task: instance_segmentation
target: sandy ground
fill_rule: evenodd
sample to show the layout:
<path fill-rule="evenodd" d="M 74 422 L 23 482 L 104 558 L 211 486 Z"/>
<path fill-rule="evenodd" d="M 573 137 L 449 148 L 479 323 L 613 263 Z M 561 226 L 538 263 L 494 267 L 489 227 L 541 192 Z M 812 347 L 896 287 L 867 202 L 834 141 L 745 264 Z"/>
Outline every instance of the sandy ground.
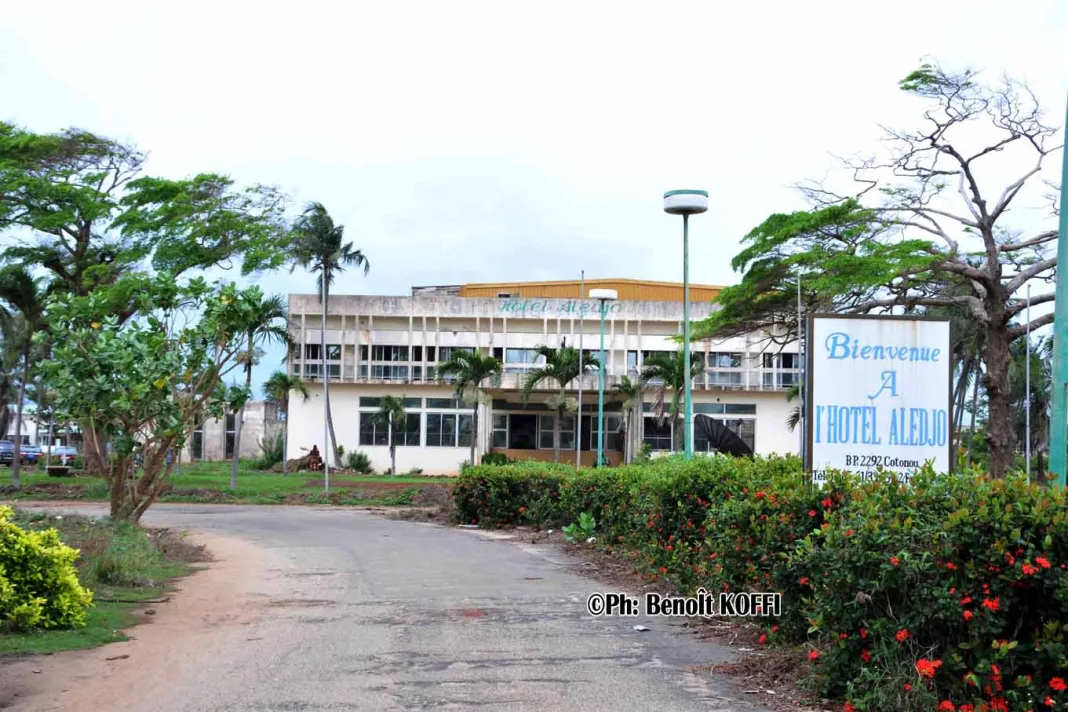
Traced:
<path fill-rule="evenodd" d="M 156 614 L 139 616 L 142 622 L 125 631 L 132 639 L 95 649 L 40 656 L 0 665 L 0 709 L 31 712 L 62 710 L 70 712 L 93 712 L 148 707 L 152 699 L 188 672 L 188 666 L 202 650 L 212 632 L 224 626 L 247 625 L 256 620 L 262 606 L 250 596 L 262 572 L 262 552 L 256 547 L 236 539 L 210 534 L 191 534 L 191 542 L 206 545 L 214 560 L 199 571 L 179 580 L 168 601 L 148 605 Z"/>

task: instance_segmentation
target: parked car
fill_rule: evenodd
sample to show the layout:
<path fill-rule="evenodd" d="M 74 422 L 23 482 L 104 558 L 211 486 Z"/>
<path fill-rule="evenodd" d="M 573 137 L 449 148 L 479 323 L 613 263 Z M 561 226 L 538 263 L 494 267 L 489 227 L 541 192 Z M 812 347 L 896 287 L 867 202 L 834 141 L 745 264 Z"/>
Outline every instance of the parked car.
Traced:
<path fill-rule="evenodd" d="M 0 464 L 8 465 L 9 466 L 12 464 L 14 455 L 14 444 L 12 441 L 0 440 Z"/>
<path fill-rule="evenodd" d="M 42 456 L 42 450 L 39 446 L 31 445 L 23 445 L 20 449 L 20 455 L 22 460 L 27 463 L 34 464 L 38 462 Z"/>
<path fill-rule="evenodd" d="M 60 465 L 70 465 L 79 454 L 77 448 L 69 446 L 53 446 L 50 450 L 52 461 Z"/>

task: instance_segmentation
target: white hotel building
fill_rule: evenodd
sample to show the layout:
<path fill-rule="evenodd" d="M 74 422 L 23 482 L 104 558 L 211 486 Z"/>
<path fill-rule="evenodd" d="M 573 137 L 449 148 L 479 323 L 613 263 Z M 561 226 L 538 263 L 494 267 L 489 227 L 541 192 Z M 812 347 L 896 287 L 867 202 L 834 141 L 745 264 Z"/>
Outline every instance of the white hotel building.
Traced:
<path fill-rule="evenodd" d="M 360 450 L 368 454 L 378 472 L 389 467 L 388 432 L 373 416 L 382 394 L 403 397 L 410 422 L 396 449 L 398 473 L 418 468 L 427 474 L 455 474 L 470 455 L 472 406 L 455 400 L 452 386 L 435 381 L 435 367 L 455 349 L 477 349 L 502 361 L 505 374 L 496 382 L 483 384 L 476 443 L 478 455 L 499 451 L 513 458 L 553 459 L 553 413 L 545 400 L 559 390 L 547 382 L 524 401 L 521 390 L 526 372 L 536 367 L 533 350 L 536 346 L 579 345 L 597 359 L 600 331 L 598 304 L 580 298 L 579 281 L 413 287 L 410 296 L 330 295 L 326 332 L 327 367 L 332 416 L 338 443 L 348 452 Z M 693 353 L 703 356 L 707 369 L 693 384 L 694 413 L 708 416 L 737 434 L 756 454 L 797 453 L 799 435 L 788 428 L 787 388 L 799 378 L 796 343 L 781 352 L 758 333 L 726 340 L 694 342 Z M 622 374 L 635 377 L 651 354 L 677 352 L 683 312 L 681 284 L 618 279 L 586 280 L 585 289 L 617 289 L 619 300 L 609 305 L 605 324 L 606 382 L 605 387 L 606 455 L 613 465 L 623 459 L 620 426 L 623 403 L 611 393 Z M 321 303 L 315 294 L 289 296 L 290 332 L 298 345 L 286 367 L 308 383 L 310 399 L 290 398 L 287 452 L 294 458 L 316 445 L 324 452 L 321 378 Z M 640 416 L 628 434 L 635 453 L 643 441 L 654 451 L 670 451 L 673 425 L 666 420 L 661 426 L 652 415 L 655 385 L 648 385 Z M 583 463 L 589 465 L 596 460 L 597 372 L 584 376 L 580 430 Z M 696 321 L 708 315 L 718 287 L 691 285 L 691 318 Z M 561 425 L 562 462 L 575 463 L 576 413 L 568 413 Z M 707 427 L 694 427 L 695 451 L 716 450 Z M 569 396 L 578 396 L 579 379 L 567 386 Z"/>

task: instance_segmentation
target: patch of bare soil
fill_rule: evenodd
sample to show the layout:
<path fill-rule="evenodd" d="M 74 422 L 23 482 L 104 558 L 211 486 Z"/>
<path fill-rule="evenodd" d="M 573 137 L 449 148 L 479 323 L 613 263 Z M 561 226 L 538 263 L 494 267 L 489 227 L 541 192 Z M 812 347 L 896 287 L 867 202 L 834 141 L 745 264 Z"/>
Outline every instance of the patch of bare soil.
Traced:
<path fill-rule="evenodd" d="M 233 494 L 223 491 L 205 488 L 185 488 L 179 489 L 168 486 L 161 493 L 160 498 L 162 502 L 169 498 L 177 498 L 190 499 L 202 503 L 221 503 L 232 502 L 234 498 Z"/>
<path fill-rule="evenodd" d="M 331 488 L 357 488 L 368 491 L 386 492 L 401 491 L 417 485 L 409 483 L 369 481 L 335 479 L 332 477 L 330 481 Z M 311 488 L 322 488 L 324 483 L 322 478 L 307 479 L 304 486 Z"/>
<path fill-rule="evenodd" d="M 11 485 L 0 486 L 0 498 L 5 498 L 17 495 L 22 499 L 31 499 L 35 496 L 51 499 L 61 499 L 76 500 L 84 496 L 84 489 L 78 486 L 74 486 L 58 482 L 44 482 L 15 488 Z"/>
<path fill-rule="evenodd" d="M 28 657 L 5 663 L 0 671 L 6 694 L 13 702 L 5 710 L 32 712 L 43 710 L 63 710 L 67 712 L 96 712 L 100 710 L 151 709 L 151 701 L 183 674 L 197 652 L 210 647 L 206 638 L 221 627 L 252 622 L 260 609 L 251 593 L 261 574 L 261 552 L 248 543 L 212 535 L 183 536 L 174 530 L 156 530 L 152 534 L 163 547 L 191 562 L 211 561 L 206 567 L 178 581 L 175 593 L 162 602 L 153 602 L 154 615 L 143 615 L 141 623 L 126 631 L 132 639 L 95 649 Z"/>
<path fill-rule="evenodd" d="M 370 510 L 393 519 L 426 522 L 435 522 L 443 524 L 451 524 L 454 518 L 455 506 L 451 487 L 443 485 L 424 485 L 412 496 L 412 506 L 383 508 Z"/>

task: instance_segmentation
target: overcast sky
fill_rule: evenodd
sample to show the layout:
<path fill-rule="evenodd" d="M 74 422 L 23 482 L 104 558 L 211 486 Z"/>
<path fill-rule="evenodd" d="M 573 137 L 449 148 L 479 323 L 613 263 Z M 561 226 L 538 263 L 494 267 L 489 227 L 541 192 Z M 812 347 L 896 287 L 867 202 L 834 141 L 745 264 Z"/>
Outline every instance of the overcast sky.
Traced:
<path fill-rule="evenodd" d="M 745 233 L 769 214 L 804 207 L 790 184 L 832 168 L 835 155 L 874 151 L 881 133 L 877 123 L 913 127 L 920 106 L 895 86 L 928 55 L 951 67 L 974 66 L 995 77 L 1004 72 L 1028 81 L 1048 109 L 1051 123 L 1062 124 L 1068 76 L 1062 50 L 1068 31 L 1068 3 L 1057 0 L 906 0 L 877 4 L 832 0 L 744 3 L 680 2 L 643 3 L 545 2 L 198 2 L 10 2 L 0 11 L 0 117 L 42 132 L 74 125 L 135 144 L 150 153 L 148 172 L 177 178 L 203 171 L 227 172 L 241 182 L 275 183 L 300 203 L 321 200 L 372 262 L 369 276 L 344 276 L 335 291 L 406 295 L 411 285 L 488 281 L 598 277 L 681 280 L 681 221 L 662 212 L 662 193 L 673 188 L 703 188 L 710 192 L 710 211 L 692 221 L 691 280 L 701 283 L 735 282 L 729 263 Z M 312 276 L 282 273 L 264 283 L 270 292 L 314 292 Z M 276 366 L 272 357 L 256 381 Z"/>

